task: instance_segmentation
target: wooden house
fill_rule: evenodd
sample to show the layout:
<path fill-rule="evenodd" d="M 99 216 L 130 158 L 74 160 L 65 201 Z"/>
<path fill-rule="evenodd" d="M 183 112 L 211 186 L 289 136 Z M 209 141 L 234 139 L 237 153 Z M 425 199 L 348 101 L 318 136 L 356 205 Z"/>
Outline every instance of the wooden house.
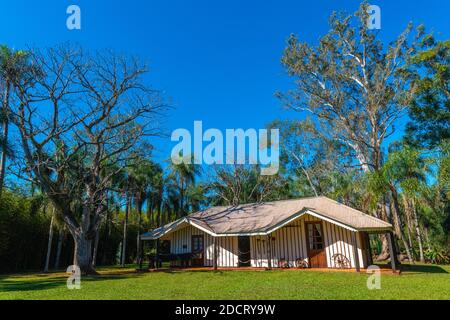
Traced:
<path fill-rule="evenodd" d="M 170 253 L 173 266 L 177 266 L 177 261 L 184 266 L 198 266 L 220 268 L 254 267 L 271 268 L 307 267 L 312 268 L 346 268 L 359 270 L 372 264 L 369 239 L 369 233 L 388 233 L 391 252 L 396 252 L 392 234 L 392 225 L 386 222 L 328 198 L 322 196 L 309 198 L 231 206 L 213 207 L 187 216 L 142 235 L 141 240 L 170 240 Z M 396 270 L 396 261 L 392 261 L 392 268 Z M 180 257 L 188 257 L 187 263 Z"/>

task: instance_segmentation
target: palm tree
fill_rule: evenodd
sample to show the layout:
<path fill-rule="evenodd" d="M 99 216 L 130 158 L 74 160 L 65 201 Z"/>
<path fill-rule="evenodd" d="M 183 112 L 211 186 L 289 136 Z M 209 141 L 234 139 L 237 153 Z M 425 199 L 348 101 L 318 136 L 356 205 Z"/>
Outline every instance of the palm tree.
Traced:
<path fill-rule="evenodd" d="M 199 185 L 190 185 L 187 190 L 187 197 L 189 200 L 188 208 L 191 212 L 195 212 L 201 210 L 201 207 L 207 203 L 206 191 L 207 187 L 208 186 L 201 184 L 197 184 Z"/>
<path fill-rule="evenodd" d="M 171 179 L 178 190 L 178 196 L 179 204 L 177 214 L 177 219 L 185 215 L 187 211 L 186 204 L 187 195 L 186 192 L 189 186 L 195 184 L 196 177 L 201 174 L 200 166 L 193 164 L 192 165 L 193 161 L 191 161 L 191 165 L 183 162 L 179 164 L 174 164 L 172 161 L 169 170 L 170 171 L 168 179 Z"/>
<path fill-rule="evenodd" d="M 416 236 L 419 249 L 419 260 L 424 263 L 423 242 L 422 232 L 421 232 L 417 210 L 417 206 L 421 191 L 426 187 L 426 175 L 429 170 L 427 162 L 422 156 L 420 151 L 407 146 L 398 151 L 391 153 L 385 165 L 385 169 L 386 173 L 402 191 L 402 197 L 404 205 L 405 216 L 408 222 L 406 227 L 410 239 L 411 229 L 415 229 Z"/>
<path fill-rule="evenodd" d="M 162 212 L 164 200 L 164 193 L 166 181 L 164 178 L 163 172 L 161 168 L 160 166 L 157 174 L 155 175 L 154 180 L 154 186 L 157 191 L 157 213 L 156 226 L 159 227 L 162 225 Z"/>
<path fill-rule="evenodd" d="M 129 178 L 129 172 L 119 165 L 117 164 L 111 164 L 103 174 L 110 176 L 109 186 L 104 198 L 106 207 L 105 214 L 106 219 L 105 222 L 105 244 L 108 240 L 108 237 L 111 233 L 111 227 L 113 224 L 113 216 L 114 212 L 118 220 L 120 217 L 121 208 L 123 208 L 123 201 L 125 198 L 125 213 L 123 229 L 123 237 L 120 246 L 120 257 L 119 262 L 121 266 L 125 266 L 127 232 L 128 226 L 128 218 L 130 209 L 130 200 L 131 186 Z M 103 256 L 103 261 L 105 261 L 105 253 Z M 93 252 L 96 252 L 95 248 Z"/>
<path fill-rule="evenodd" d="M 110 176 L 109 189 L 105 191 L 103 198 L 105 205 L 104 219 L 105 227 L 105 237 L 104 241 L 106 245 L 109 239 L 108 239 L 111 234 L 112 216 L 113 213 L 118 206 L 115 200 L 114 194 L 119 194 L 119 198 L 123 185 L 124 175 L 121 167 L 116 164 L 112 164 L 103 171 L 104 176 Z M 98 228 L 94 240 L 94 246 L 92 256 L 91 265 L 93 269 L 96 267 L 97 261 L 98 250 L 98 246 L 100 239 L 100 228 Z M 106 262 L 106 251 L 105 248 L 102 257 L 102 263 Z M 65 235 L 60 233 L 60 238 Z"/>
<path fill-rule="evenodd" d="M 157 227 L 161 225 L 161 213 L 164 195 L 165 186 L 166 182 L 162 168 L 159 164 L 153 163 L 151 170 L 151 178 L 150 185 L 148 190 L 147 199 L 147 213 L 151 227 L 157 226 Z M 154 221 L 154 210 L 156 207 L 157 214 L 156 221 Z"/>
<path fill-rule="evenodd" d="M 140 237 L 142 229 L 142 212 L 143 206 L 146 201 L 150 203 L 150 211 L 152 204 L 152 196 L 154 196 L 156 205 L 158 203 L 158 215 L 160 220 L 163 184 L 161 177 L 162 177 L 162 170 L 160 166 L 148 159 L 142 158 L 136 158 L 129 166 L 123 177 L 123 181 L 121 184 L 121 188 L 126 198 L 126 203 L 124 223 L 122 248 L 121 253 L 121 266 L 124 267 L 126 258 L 126 249 L 128 222 L 133 203 L 137 212 L 138 223 L 137 244 L 137 251 L 138 263 L 140 263 L 141 251 L 142 250 Z"/>
<path fill-rule="evenodd" d="M 151 161 L 147 159 L 143 158 L 139 158 L 131 165 L 129 172 L 129 180 L 132 196 L 134 198 L 135 206 L 137 210 L 138 218 L 137 248 L 138 265 L 140 264 L 141 243 L 140 236 L 141 232 L 142 218 L 142 210 L 144 202 L 149 199 L 147 197 L 149 194 L 149 189 L 151 186 L 152 180 L 155 173 L 155 164 Z"/>
<path fill-rule="evenodd" d="M 0 94 L 2 98 L 1 104 L 0 117 L 1 130 L 0 135 L 0 197 L 1 195 L 4 183 L 7 156 L 8 152 L 8 139 L 10 115 L 10 102 L 11 88 L 14 83 L 17 82 L 24 70 L 24 66 L 26 66 L 27 54 L 25 51 L 15 51 L 2 44 L 0 47 L 0 82 L 2 86 L 2 91 Z"/>
<path fill-rule="evenodd" d="M 127 189 L 124 194 L 126 199 L 125 214 L 123 230 L 122 250 L 121 253 L 121 267 L 125 267 L 126 257 L 126 250 L 127 236 L 128 222 L 129 216 L 131 209 L 131 197 L 129 193 L 129 190 Z"/>
<path fill-rule="evenodd" d="M 260 175 L 260 167 L 251 165 L 242 165 L 236 164 L 234 165 L 222 165 L 214 167 L 211 173 L 210 181 L 207 183 L 206 188 L 211 203 L 215 205 L 231 205 L 236 206 L 244 203 L 259 202 L 271 200 L 287 198 L 289 193 L 287 181 L 281 175 L 267 176 Z"/>

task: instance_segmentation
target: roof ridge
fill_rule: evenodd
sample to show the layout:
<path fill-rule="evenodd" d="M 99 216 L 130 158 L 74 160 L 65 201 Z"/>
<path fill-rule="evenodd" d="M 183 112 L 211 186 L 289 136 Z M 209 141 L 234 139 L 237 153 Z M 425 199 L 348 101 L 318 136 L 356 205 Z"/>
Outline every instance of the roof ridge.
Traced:
<path fill-rule="evenodd" d="M 189 214 L 188 217 L 214 208 L 228 208 L 226 209 L 232 208 L 236 208 L 250 205 L 263 204 L 275 203 L 279 202 L 296 201 L 310 199 L 319 198 L 323 197 L 331 200 L 333 200 L 325 196 L 322 195 L 318 196 L 311 196 L 298 198 L 290 199 L 276 200 L 272 201 L 256 202 L 243 203 L 238 205 L 234 205 L 224 206 L 225 205 L 219 206 L 212 206 Z"/>
<path fill-rule="evenodd" d="M 341 205 L 345 206 L 347 208 L 352 209 L 350 210 L 355 211 L 358 213 L 368 217 L 372 219 L 373 220 L 380 221 L 387 224 L 391 224 L 379 218 L 373 216 L 362 211 L 351 207 L 345 204 L 339 202 L 335 200 L 325 196 L 320 196 L 328 200 L 338 204 Z"/>
<path fill-rule="evenodd" d="M 249 205 L 258 204 L 266 204 L 282 202 L 295 201 L 310 199 L 319 198 L 325 196 L 310 196 L 308 197 L 304 197 L 292 199 L 287 199 L 270 201 L 262 202 L 247 203 L 238 205 L 239 206 Z M 232 205 L 231 207 L 233 207 Z M 236 205 L 235 207 L 237 207 Z"/>

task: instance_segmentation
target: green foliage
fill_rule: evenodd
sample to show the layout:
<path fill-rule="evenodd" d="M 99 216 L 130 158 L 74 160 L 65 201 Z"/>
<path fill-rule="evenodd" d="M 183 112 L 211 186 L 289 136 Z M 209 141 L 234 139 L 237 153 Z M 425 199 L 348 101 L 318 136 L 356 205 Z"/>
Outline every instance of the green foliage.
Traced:
<path fill-rule="evenodd" d="M 444 250 L 440 249 L 436 249 L 432 248 L 434 249 L 426 249 L 424 253 L 426 261 L 431 263 L 438 264 L 444 264 L 449 263 L 449 259 L 446 254 L 447 254 Z"/>
<path fill-rule="evenodd" d="M 409 195 L 412 196 L 417 195 L 425 185 L 426 175 L 428 172 L 428 161 L 423 156 L 421 150 L 405 146 L 405 147 L 397 151 L 390 153 L 387 161 L 384 165 L 382 172 L 386 181 L 393 181 L 398 184 L 401 189 Z"/>
<path fill-rule="evenodd" d="M 450 139 L 446 139 L 441 143 L 440 148 L 440 156 L 438 160 L 439 162 L 438 167 L 439 165 L 438 174 L 438 181 L 443 193 L 446 195 L 447 202 L 450 201 Z"/>
<path fill-rule="evenodd" d="M 0 200 L 0 271 L 5 272 L 10 272 L 31 269 L 38 269 L 43 267 L 44 255 L 46 251 L 48 232 L 48 227 L 50 223 L 50 219 L 48 215 L 43 214 L 40 203 L 42 199 L 31 198 L 5 191 L 4 191 Z"/>
<path fill-rule="evenodd" d="M 21 50 L 16 51 L 10 48 L 5 45 L 0 45 L 0 78 L 8 81 L 13 82 L 18 80 L 22 72 L 27 65 L 29 53 L 25 51 Z"/>
<path fill-rule="evenodd" d="M 202 173 L 201 167 L 195 163 L 193 155 L 187 155 L 187 157 L 191 157 L 191 162 L 190 164 L 183 162 L 176 164 L 169 160 L 170 162 L 169 170 L 166 182 L 171 201 L 174 201 L 173 208 L 177 217 L 185 216 L 189 211 L 193 209 L 190 205 L 190 200 L 189 195 L 195 196 L 196 198 L 192 204 L 197 207 L 199 199 L 198 194 L 191 189 L 196 187 L 195 186 L 197 179 Z"/>
<path fill-rule="evenodd" d="M 2 195 L 0 202 L 0 272 L 18 272 L 28 270 L 41 270 L 44 266 L 47 249 L 49 228 L 51 217 L 51 211 L 46 200 L 40 195 L 32 197 L 6 191 Z M 97 265 L 110 265 L 116 263 L 116 253 L 122 240 L 123 220 L 123 214 L 118 214 L 107 226 L 103 223 L 100 230 Z M 138 229 L 134 214 L 128 227 L 127 255 L 126 262 L 135 261 L 137 255 L 136 250 L 136 240 Z M 73 262 L 73 239 L 66 231 L 63 241 L 60 264 L 60 268 L 64 269 Z M 57 248 L 58 230 L 55 230 L 53 238 L 50 262 L 50 268 L 53 269 Z"/>
<path fill-rule="evenodd" d="M 432 35 L 427 35 L 422 41 L 416 51 L 410 60 L 409 71 L 410 75 L 414 80 L 414 99 L 410 106 L 410 116 L 412 121 L 408 123 L 407 130 L 407 140 L 410 144 L 423 146 L 436 147 L 445 140 L 450 138 L 450 103 L 449 99 L 450 95 L 450 41 L 436 41 Z"/>

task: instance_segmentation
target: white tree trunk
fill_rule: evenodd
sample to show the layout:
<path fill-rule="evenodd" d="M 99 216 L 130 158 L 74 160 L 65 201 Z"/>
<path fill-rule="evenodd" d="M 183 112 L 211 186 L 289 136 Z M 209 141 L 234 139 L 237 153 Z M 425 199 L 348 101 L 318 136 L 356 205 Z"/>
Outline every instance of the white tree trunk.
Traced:
<path fill-rule="evenodd" d="M 91 266 L 91 254 L 92 240 L 88 238 L 84 232 L 79 232 L 81 233 L 75 234 L 74 241 L 74 265 L 78 266 L 83 274 L 95 274 L 95 270 Z"/>
<path fill-rule="evenodd" d="M 138 204 L 138 224 L 137 243 L 137 261 L 138 265 L 141 265 L 141 249 L 142 251 L 141 244 L 141 224 L 142 214 L 141 210 L 142 206 L 141 204 Z"/>
<path fill-rule="evenodd" d="M 431 250 L 430 239 L 429 240 L 428 229 L 426 228 L 424 228 L 424 233 L 427 245 L 427 249 L 430 250 Z"/>
<path fill-rule="evenodd" d="M 419 249 L 419 258 L 422 263 L 426 260 L 424 258 L 423 245 L 421 231 L 419 225 L 417 213 L 416 208 L 414 201 L 412 206 L 413 208 L 412 213 L 413 211 L 413 218 L 416 231 L 417 238 Z"/>
<path fill-rule="evenodd" d="M 130 201 L 128 197 L 127 199 L 126 208 L 124 224 L 123 233 L 122 251 L 121 260 L 121 266 L 124 267 L 125 267 L 126 257 L 126 252 L 127 232 L 128 218 L 130 207 Z"/>
<path fill-rule="evenodd" d="M 363 152 L 360 146 L 356 142 L 354 143 L 347 141 L 347 143 L 355 152 L 356 157 L 361 166 L 362 170 L 366 173 L 369 173 L 370 171 L 366 155 Z"/>
<path fill-rule="evenodd" d="M 55 269 L 59 269 L 60 264 L 60 260 L 62 248 L 62 244 L 64 239 L 64 228 L 61 227 L 59 230 L 59 234 L 58 239 L 57 249 L 55 261 L 54 267 Z"/>
<path fill-rule="evenodd" d="M 96 235 L 94 241 L 94 245 L 92 257 L 92 261 L 91 265 L 94 270 L 96 266 L 96 262 L 98 253 L 98 248 L 99 238 L 100 230 L 98 229 L 96 233 Z"/>
<path fill-rule="evenodd" d="M 45 263 L 44 270 L 45 273 L 49 271 L 49 264 L 50 260 L 52 243 L 53 235 L 53 231 L 54 215 L 54 211 L 51 218 L 51 222 L 50 224 L 48 241 L 47 252 Z"/>

